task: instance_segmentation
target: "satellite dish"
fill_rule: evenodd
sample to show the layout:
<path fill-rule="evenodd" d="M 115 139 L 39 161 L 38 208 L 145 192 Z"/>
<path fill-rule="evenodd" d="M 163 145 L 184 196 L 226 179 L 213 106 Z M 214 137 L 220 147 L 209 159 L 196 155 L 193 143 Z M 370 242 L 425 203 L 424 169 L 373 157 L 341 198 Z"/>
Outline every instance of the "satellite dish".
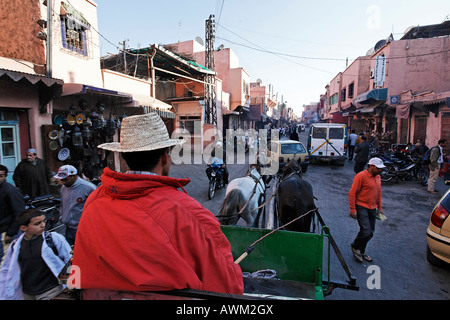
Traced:
<path fill-rule="evenodd" d="M 374 47 L 371 48 L 367 51 L 366 56 L 372 56 L 375 52 Z"/>
<path fill-rule="evenodd" d="M 386 40 L 384 39 L 381 40 L 376 43 L 374 48 L 375 52 L 379 50 L 381 48 L 386 44 Z"/>
<path fill-rule="evenodd" d="M 415 29 L 415 26 L 411 26 L 409 27 L 405 30 L 404 34 L 406 34 L 412 30 L 414 27 Z"/>
<path fill-rule="evenodd" d="M 204 45 L 204 43 L 201 37 L 197 36 L 195 39 L 195 41 L 202 45 L 203 47 Z"/>
<path fill-rule="evenodd" d="M 262 84 L 262 80 L 258 78 L 256 81 L 257 83 L 261 85 Z"/>

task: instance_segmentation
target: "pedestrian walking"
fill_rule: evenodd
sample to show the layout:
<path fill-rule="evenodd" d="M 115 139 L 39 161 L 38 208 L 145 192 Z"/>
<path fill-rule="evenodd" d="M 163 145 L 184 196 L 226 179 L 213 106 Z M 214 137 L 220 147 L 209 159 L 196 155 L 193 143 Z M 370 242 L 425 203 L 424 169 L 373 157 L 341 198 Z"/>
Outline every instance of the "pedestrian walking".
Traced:
<path fill-rule="evenodd" d="M 24 195 L 28 195 L 32 198 L 43 195 L 50 194 L 50 186 L 51 172 L 46 163 L 41 159 L 37 157 L 36 149 L 28 149 L 26 153 L 26 158 L 21 161 L 15 169 L 13 177 L 16 187 L 20 189 Z"/>
<path fill-rule="evenodd" d="M 443 157 L 443 146 L 444 148 L 448 140 L 444 139 L 439 139 L 438 144 L 430 149 L 430 156 L 429 154 L 430 161 L 429 165 L 430 173 L 429 175 L 427 191 L 432 194 L 438 194 L 438 191 L 434 188 L 437 181 L 442 164 L 444 162 Z"/>
<path fill-rule="evenodd" d="M 361 137 L 360 135 L 361 143 L 357 144 L 355 148 L 355 154 L 356 152 L 354 169 L 355 173 L 358 173 L 364 170 L 364 168 L 368 161 L 369 157 L 369 153 L 370 147 L 368 142 L 366 136 L 362 135 Z"/>
<path fill-rule="evenodd" d="M 59 283 L 57 276 L 71 257 L 71 248 L 62 235 L 51 232 L 44 232 L 45 224 L 45 212 L 38 209 L 30 209 L 23 212 L 19 217 L 20 228 L 23 232 L 20 237 L 14 240 L 9 247 L 0 271 L 0 300 L 48 300 L 60 294 L 66 287 Z"/>
<path fill-rule="evenodd" d="M 90 196 L 85 205 L 78 229 L 75 243 L 73 264 L 79 267 L 81 274 L 79 286 L 83 289 L 107 288 L 113 290 L 142 291 L 157 291 L 189 288 L 226 293 L 243 294 L 242 270 L 234 263 L 230 244 L 221 230 L 219 222 L 214 215 L 186 193 L 183 188 L 191 180 L 169 177 L 172 147 L 182 144 L 184 140 L 170 139 L 163 121 L 155 112 L 142 115 L 131 116 L 124 119 L 121 126 L 120 143 L 116 142 L 99 145 L 98 148 L 121 153 L 130 170 L 125 173 L 121 173 L 105 168 L 101 178 L 102 184 Z"/>
<path fill-rule="evenodd" d="M 351 133 L 348 138 L 348 150 L 349 152 L 348 156 L 348 160 L 351 161 L 353 160 L 354 152 L 356 145 L 356 141 L 358 137 L 356 133 L 355 134 L 355 129 L 352 129 Z"/>
<path fill-rule="evenodd" d="M 299 141 L 299 137 L 297 132 L 295 128 L 295 126 L 292 130 L 292 131 L 289 138 L 290 140 Z"/>
<path fill-rule="evenodd" d="M 1 234 L 6 233 L 4 239 L 5 244 L 9 244 L 13 239 L 14 236 L 18 233 L 19 227 L 16 220 L 20 213 L 26 210 L 25 209 L 24 198 L 19 189 L 7 182 L 6 178 L 8 174 L 8 169 L 5 165 L 0 165 L 0 263 L 4 255 L 3 246 L 3 242 L 1 238 Z"/>
<path fill-rule="evenodd" d="M 60 208 L 60 221 L 66 226 L 65 235 L 66 239 L 70 245 L 74 245 L 78 226 L 82 213 L 84 205 L 88 197 L 96 188 L 94 184 L 77 176 L 77 169 L 71 165 L 64 165 L 59 168 L 58 173 L 53 177 L 60 180 L 62 185 L 60 192 L 61 199 Z"/>
<path fill-rule="evenodd" d="M 360 228 L 359 232 L 351 245 L 351 248 L 355 259 L 359 262 L 367 261 L 372 262 L 373 258 L 366 254 L 366 247 L 369 241 L 373 236 L 377 214 L 377 208 L 379 214 L 384 216 L 382 208 L 381 180 L 379 175 L 385 167 L 382 160 L 376 157 L 369 160 L 367 169 L 355 175 L 348 197 L 351 217 L 357 219 Z"/>

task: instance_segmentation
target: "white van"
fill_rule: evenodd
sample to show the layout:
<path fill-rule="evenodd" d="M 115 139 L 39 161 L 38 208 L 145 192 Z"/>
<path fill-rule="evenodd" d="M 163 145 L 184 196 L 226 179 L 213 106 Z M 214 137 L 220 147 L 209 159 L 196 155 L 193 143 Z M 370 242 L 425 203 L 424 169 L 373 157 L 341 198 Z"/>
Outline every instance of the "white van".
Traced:
<path fill-rule="evenodd" d="M 311 161 L 318 160 L 338 163 L 343 164 L 347 158 L 347 142 L 348 140 L 347 125 L 334 123 L 315 123 L 310 126 L 308 138 L 308 147 L 309 157 Z"/>

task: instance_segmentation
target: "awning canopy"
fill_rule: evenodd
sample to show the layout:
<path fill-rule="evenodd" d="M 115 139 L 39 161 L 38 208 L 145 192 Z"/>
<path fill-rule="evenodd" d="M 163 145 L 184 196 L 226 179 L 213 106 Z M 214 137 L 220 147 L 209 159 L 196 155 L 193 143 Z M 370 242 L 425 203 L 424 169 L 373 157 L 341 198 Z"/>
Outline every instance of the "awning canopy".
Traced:
<path fill-rule="evenodd" d="M 405 119 L 409 118 L 410 112 L 410 104 L 400 104 L 396 106 L 396 112 L 395 116 L 396 118 Z"/>
<path fill-rule="evenodd" d="M 133 102 L 132 94 L 124 93 L 113 90 L 87 85 L 76 83 L 66 83 L 63 87 L 63 91 L 62 96 L 74 95 L 81 94 L 92 94 L 110 96 L 116 97 L 121 99 L 123 103 Z"/>
<path fill-rule="evenodd" d="M 348 113 L 356 111 L 356 107 L 352 102 L 348 107 L 344 108 L 342 108 L 342 111 L 345 112 L 350 112 Z"/>
<path fill-rule="evenodd" d="M 356 112 L 365 113 L 374 113 L 376 108 L 379 107 L 381 107 L 383 105 L 384 101 L 376 101 L 374 102 L 373 102 L 368 105 L 363 107 L 356 110 Z"/>
<path fill-rule="evenodd" d="M 160 81 L 172 81 L 181 77 L 204 83 L 204 77 L 207 75 L 217 75 L 214 71 L 207 68 L 195 62 L 192 58 L 184 57 L 179 53 L 175 53 L 162 46 L 154 44 L 150 47 L 138 49 L 128 49 L 124 52 L 119 53 L 108 57 L 101 58 L 101 62 L 102 68 L 124 73 L 138 78 L 151 79 L 151 62 L 152 60 L 156 78 Z M 126 73 L 123 65 L 127 66 Z M 123 62 L 126 58 L 126 63 Z"/>
<path fill-rule="evenodd" d="M 147 113 L 156 113 L 162 118 L 176 119 L 176 114 L 172 112 L 171 111 L 158 109 L 154 107 L 147 106 L 143 106 L 144 112 Z"/>
<path fill-rule="evenodd" d="M 235 111 L 223 108 L 222 111 L 222 115 L 228 115 L 232 114 L 235 115 L 239 115 L 239 113 Z"/>
<path fill-rule="evenodd" d="M 240 105 L 239 105 L 233 110 L 240 113 L 243 111 L 246 112 L 250 112 L 250 111 L 249 107 L 244 106 Z"/>
<path fill-rule="evenodd" d="M 17 82 L 23 79 L 27 80 L 30 83 L 34 85 L 41 83 L 48 87 L 56 86 L 60 86 L 61 88 L 64 83 L 64 81 L 59 79 L 51 78 L 46 77 L 41 75 L 33 74 L 4 69 L 0 69 L 0 78 L 3 77 L 7 77 L 12 80 L 16 82 Z"/>
<path fill-rule="evenodd" d="M 353 101 L 353 103 L 368 104 L 371 102 L 376 101 L 386 101 L 387 99 L 388 88 L 383 88 L 381 89 L 374 89 L 357 96 Z"/>
<path fill-rule="evenodd" d="M 52 100 L 60 97 L 63 89 L 64 81 L 60 79 L 51 78 L 40 75 L 27 73 L 4 69 L 0 69 L 0 78 L 6 78 L 15 82 L 18 82 L 24 80 L 31 84 L 31 85 L 36 86 L 39 94 L 39 102 L 40 112 L 45 112 L 44 107 L 47 104 Z"/>

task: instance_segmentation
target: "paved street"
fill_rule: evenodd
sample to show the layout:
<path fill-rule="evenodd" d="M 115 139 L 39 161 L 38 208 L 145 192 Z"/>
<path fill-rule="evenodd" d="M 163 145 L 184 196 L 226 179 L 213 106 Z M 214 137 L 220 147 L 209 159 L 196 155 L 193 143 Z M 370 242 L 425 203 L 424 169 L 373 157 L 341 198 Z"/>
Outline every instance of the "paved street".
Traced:
<path fill-rule="evenodd" d="M 302 177 L 312 184 L 316 198 L 316 205 L 330 230 L 353 274 L 357 278 L 358 292 L 338 288 L 326 299 L 379 299 L 383 300 L 402 299 L 450 299 L 450 268 L 436 268 L 426 262 L 426 231 L 431 211 L 440 196 L 429 195 L 424 187 L 413 181 L 401 181 L 397 184 L 382 184 L 382 190 L 384 211 L 388 219 L 383 221 L 377 220 L 375 235 L 368 245 L 367 252 L 374 259 L 373 263 L 359 263 L 354 260 L 349 246 L 359 230 L 357 222 L 349 216 L 348 201 L 348 194 L 354 174 L 353 163 L 347 161 L 344 166 L 332 166 L 325 164 L 312 164 Z M 205 172 L 206 165 L 172 165 L 171 176 L 191 178 L 191 183 L 184 189 L 216 215 L 224 198 L 225 190 L 219 190 L 211 201 L 207 198 L 207 178 Z M 331 279 L 344 282 L 347 278 L 335 254 L 331 250 Z M 248 165 L 229 165 L 230 180 L 245 175 Z M 440 178 L 436 188 L 443 194 L 448 189 Z M 379 289 L 372 284 L 379 284 L 372 279 L 380 273 Z M 306 143 L 306 133 L 302 133 L 299 140 Z M 328 265 L 324 261 L 324 268 Z"/>

